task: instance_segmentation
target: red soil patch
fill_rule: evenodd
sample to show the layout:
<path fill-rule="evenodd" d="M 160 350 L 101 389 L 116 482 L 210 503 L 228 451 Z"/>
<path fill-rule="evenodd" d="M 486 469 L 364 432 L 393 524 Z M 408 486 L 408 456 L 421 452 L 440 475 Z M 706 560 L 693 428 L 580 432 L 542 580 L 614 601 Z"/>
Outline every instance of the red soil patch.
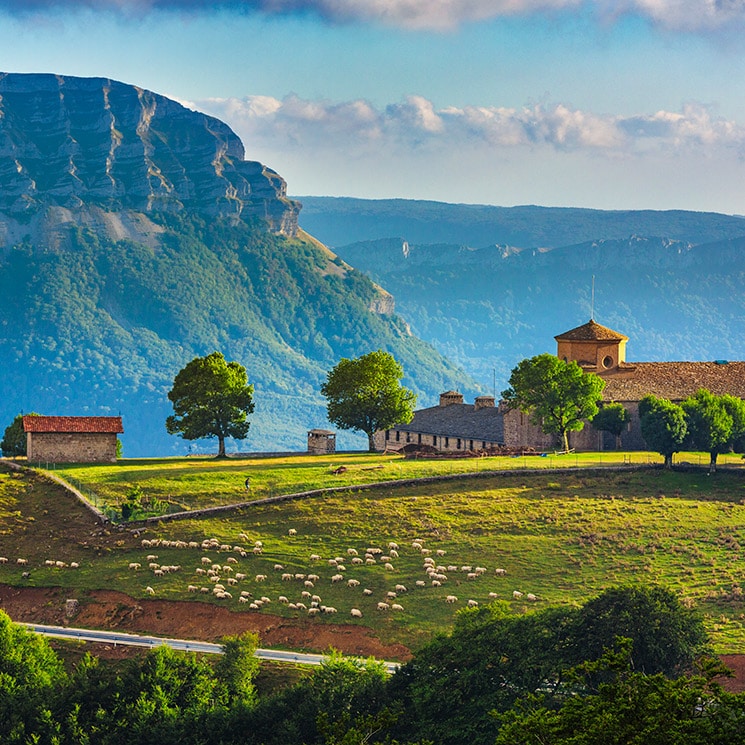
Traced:
<path fill-rule="evenodd" d="M 101 590 L 90 591 L 77 598 L 80 603 L 79 612 L 71 619 L 65 616 L 65 602 L 68 596 L 59 588 L 21 588 L 0 584 L 0 606 L 14 621 L 153 634 L 161 636 L 217 642 L 221 637 L 251 631 L 259 634 L 260 646 L 323 652 L 333 648 L 347 654 L 389 660 L 405 661 L 411 658 L 411 651 L 402 644 L 384 644 L 367 628 L 350 624 L 331 624 L 310 620 L 302 622 L 265 613 L 236 613 L 224 608 L 196 601 L 185 602 L 150 599 L 136 600 L 120 592 Z"/>

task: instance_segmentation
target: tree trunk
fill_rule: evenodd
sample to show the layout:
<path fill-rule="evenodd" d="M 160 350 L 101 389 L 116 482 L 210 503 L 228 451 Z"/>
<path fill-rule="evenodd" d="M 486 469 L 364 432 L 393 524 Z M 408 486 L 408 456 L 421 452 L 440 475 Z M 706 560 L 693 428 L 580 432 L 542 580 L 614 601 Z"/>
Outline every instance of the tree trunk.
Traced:
<path fill-rule="evenodd" d="M 711 473 L 716 472 L 717 466 L 717 459 L 718 453 L 713 450 L 710 454 L 710 459 L 709 472 Z"/>
<path fill-rule="evenodd" d="M 616 434 L 616 450 L 620 450 L 622 445 L 622 439 L 620 434 Z"/>
<path fill-rule="evenodd" d="M 374 440 L 374 433 L 367 433 L 368 437 L 368 452 L 375 452 L 377 451 Z"/>
<path fill-rule="evenodd" d="M 569 450 L 569 444 L 568 433 L 566 430 L 561 433 L 563 445 L 563 452 L 568 454 Z"/>
<path fill-rule="evenodd" d="M 218 436 L 218 451 L 217 458 L 226 458 L 225 444 L 225 440 L 224 436 Z"/>
<path fill-rule="evenodd" d="M 673 461 L 673 455 L 674 454 L 670 453 L 668 454 L 664 454 L 664 467 L 667 469 L 672 469 Z"/>

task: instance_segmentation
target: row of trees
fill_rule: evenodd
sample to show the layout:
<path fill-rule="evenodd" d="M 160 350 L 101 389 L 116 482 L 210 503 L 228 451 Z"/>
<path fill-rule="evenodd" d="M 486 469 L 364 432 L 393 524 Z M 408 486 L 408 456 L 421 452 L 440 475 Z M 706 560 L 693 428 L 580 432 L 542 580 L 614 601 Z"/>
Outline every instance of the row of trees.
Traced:
<path fill-rule="evenodd" d="M 293 742 L 308 745 L 433 745 L 492 745 L 496 743 L 597 743 L 664 742 L 709 745 L 742 742 L 745 725 L 745 695 L 726 695 L 714 680 L 725 671 L 713 662 L 703 663 L 701 676 L 688 676 L 696 660 L 707 653 L 707 641 L 700 618 L 666 589 L 655 587 L 625 587 L 609 589 L 580 607 L 551 608 L 514 616 L 503 602 L 459 612 L 452 634 L 439 636 L 390 678 L 376 661 L 345 660 L 337 655 L 294 685 L 264 696 L 256 692 L 255 635 L 226 639 L 223 656 L 210 659 L 161 647 L 113 668 L 87 656 L 69 673 L 44 639 L 16 626 L 0 611 L 0 741 L 10 744 L 141 745 L 286 745 Z"/>

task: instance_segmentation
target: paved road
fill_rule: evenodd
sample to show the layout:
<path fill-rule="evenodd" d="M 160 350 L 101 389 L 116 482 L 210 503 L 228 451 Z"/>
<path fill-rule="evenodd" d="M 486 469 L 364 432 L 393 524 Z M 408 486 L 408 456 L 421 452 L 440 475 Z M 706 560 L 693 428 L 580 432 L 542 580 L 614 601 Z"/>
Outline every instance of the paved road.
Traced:
<path fill-rule="evenodd" d="M 182 651 L 222 654 L 222 648 L 219 644 L 190 640 L 173 639 L 127 633 L 55 626 L 40 624 L 18 623 L 30 630 L 43 635 L 82 641 L 104 643 L 113 645 L 136 646 L 152 648 L 163 645 Z M 255 653 L 259 659 L 271 661 L 310 665 L 320 665 L 325 655 L 270 649 L 257 649 Z M 386 670 L 391 674 L 398 669 L 400 663 L 390 662 L 383 662 Z"/>

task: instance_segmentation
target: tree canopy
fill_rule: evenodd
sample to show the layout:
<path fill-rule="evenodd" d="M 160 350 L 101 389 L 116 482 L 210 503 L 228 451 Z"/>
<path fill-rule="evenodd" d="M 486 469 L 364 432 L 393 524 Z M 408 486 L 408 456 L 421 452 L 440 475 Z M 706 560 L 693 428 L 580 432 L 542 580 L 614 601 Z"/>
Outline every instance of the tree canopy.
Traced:
<path fill-rule="evenodd" d="M 227 362 L 221 353 L 214 352 L 204 357 L 197 357 L 190 362 L 176 375 L 172 390 L 167 394 L 175 413 L 166 419 L 166 428 L 169 434 L 179 434 L 186 440 L 218 438 L 218 457 L 225 457 L 225 438 L 245 439 L 249 429 L 247 415 L 253 412 L 253 385 L 248 384 L 246 369 L 237 362 Z"/>
<path fill-rule="evenodd" d="M 745 402 L 738 398 L 728 395 L 718 396 L 705 389 L 700 389 L 696 394 L 685 399 L 681 405 L 686 417 L 687 429 L 686 445 L 694 449 L 707 451 L 710 455 L 710 469 L 715 471 L 718 454 L 731 451 L 736 443 L 745 433 Z"/>
<path fill-rule="evenodd" d="M 679 451 L 685 441 L 687 430 L 686 418 L 683 409 L 669 400 L 649 395 L 640 400 L 639 407 L 641 433 L 648 447 L 664 456 L 666 468 L 672 468 L 672 457 L 674 453 Z"/>
<path fill-rule="evenodd" d="M 369 451 L 375 451 L 373 435 L 378 431 L 399 424 L 404 424 L 412 421 L 417 395 L 401 384 L 403 369 L 390 353 L 377 350 L 353 359 L 342 358 L 328 374 L 327 379 L 321 388 L 321 393 L 327 400 L 327 413 L 329 421 L 342 429 L 357 429 L 368 435 Z"/>
<path fill-rule="evenodd" d="M 585 373 L 575 361 L 566 362 L 553 355 L 546 353 L 523 360 L 513 369 L 509 381 L 510 387 L 501 393 L 510 408 L 522 411 L 528 415 L 531 423 L 540 426 L 544 432 L 558 435 L 565 451 L 569 451 L 568 432 L 583 430 L 585 420 L 594 418 L 598 411 L 598 404 L 606 381 L 593 373 Z"/>
<path fill-rule="evenodd" d="M 593 417 L 591 422 L 593 427 L 598 430 L 612 434 L 616 439 L 616 449 L 620 447 L 621 434 L 631 418 L 629 411 L 620 402 L 609 402 L 601 405 L 597 414 Z"/>
<path fill-rule="evenodd" d="M 23 414 L 18 414 L 8 426 L 5 430 L 3 438 L 0 442 L 0 448 L 4 457 L 10 457 L 25 456 L 27 453 L 27 438 L 23 426 Z M 37 414 L 32 412 L 28 416 L 37 416 Z"/>

